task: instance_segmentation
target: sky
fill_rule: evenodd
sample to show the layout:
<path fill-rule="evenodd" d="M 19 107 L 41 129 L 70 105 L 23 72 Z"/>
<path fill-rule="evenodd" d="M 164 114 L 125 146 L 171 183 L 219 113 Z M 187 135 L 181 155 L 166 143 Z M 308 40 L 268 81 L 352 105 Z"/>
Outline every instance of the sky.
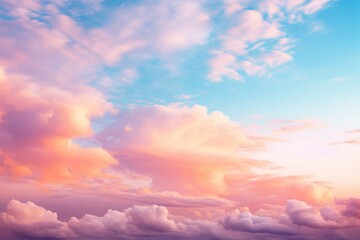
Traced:
<path fill-rule="evenodd" d="M 0 0 L 0 239 L 208 239 L 335 240 L 360 239 L 360 4 L 355 0 L 92 0 Z"/>

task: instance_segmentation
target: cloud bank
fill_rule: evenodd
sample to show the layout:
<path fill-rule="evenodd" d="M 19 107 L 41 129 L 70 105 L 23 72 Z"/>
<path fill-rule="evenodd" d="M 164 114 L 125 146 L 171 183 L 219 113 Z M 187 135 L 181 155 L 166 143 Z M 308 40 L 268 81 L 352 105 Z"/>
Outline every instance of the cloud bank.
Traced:
<path fill-rule="evenodd" d="M 166 207 L 156 205 L 140 206 L 133 206 L 122 211 L 109 210 L 102 216 L 98 216 L 86 214 L 81 218 L 72 217 L 66 221 L 57 220 L 57 214 L 38 206 L 31 202 L 22 203 L 16 200 L 11 200 L 8 204 L 6 211 L 0 214 L 0 220 L 4 235 L 9 239 L 26 239 L 30 238 L 45 239 L 53 238 L 58 239 L 90 239 L 95 237 L 105 239 L 209 239 L 248 239 L 251 233 L 251 239 L 262 239 L 266 238 L 279 239 L 353 239 L 360 236 L 360 222 L 358 218 L 349 217 L 346 213 L 340 214 L 336 208 L 328 206 L 319 211 L 303 202 L 296 200 L 287 200 L 286 211 L 280 211 L 278 217 L 265 216 L 253 214 L 247 210 L 241 210 L 237 209 L 230 212 L 224 212 L 222 216 L 208 220 L 198 220 L 179 215 L 172 215 Z M 343 200 L 347 207 L 351 204 L 352 200 Z"/>

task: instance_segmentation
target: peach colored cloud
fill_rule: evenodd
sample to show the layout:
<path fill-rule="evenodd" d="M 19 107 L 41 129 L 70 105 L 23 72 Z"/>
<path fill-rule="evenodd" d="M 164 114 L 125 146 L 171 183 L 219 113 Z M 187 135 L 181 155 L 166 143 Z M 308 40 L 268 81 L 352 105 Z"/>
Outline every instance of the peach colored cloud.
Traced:
<path fill-rule="evenodd" d="M 297 176 L 280 176 L 276 174 L 261 174 L 255 173 L 256 169 L 266 169 L 271 172 L 274 166 L 270 162 L 248 158 L 251 153 L 264 150 L 266 144 L 271 138 L 252 135 L 237 123 L 231 121 L 224 114 L 217 112 L 208 113 L 206 108 L 198 105 L 188 107 L 172 105 L 167 106 L 155 105 L 157 106 L 138 107 L 119 114 L 117 120 L 97 135 L 98 140 L 104 148 L 113 154 L 121 163 L 118 171 L 124 168 L 151 179 L 150 189 L 154 192 L 159 191 L 175 191 L 183 195 L 202 196 L 213 195 L 250 206 L 256 209 L 265 203 L 279 204 L 290 198 L 295 198 L 314 204 L 333 201 L 334 196 L 331 190 L 326 184 L 310 181 L 307 177 Z"/>
<path fill-rule="evenodd" d="M 336 142 L 333 142 L 328 145 L 331 145 L 346 144 L 351 145 L 355 145 L 360 144 L 360 139 L 350 139 L 348 140 Z"/>
<path fill-rule="evenodd" d="M 266 202 L 277 204 L 289 198 L 294 197 L 314 203 L 330 201 L 333 196 L 323 184 L 313 183 L 302 177 L 289 177 L 271 176 L 253 173 L 254 169 L 264 169 L 271 170 L 273 166 L 269 162 L 248 157 L 252 152 L 264 150 L 266 144 L 271 138 L 250 135 L 241 125 L 232 121 L 221 112 L 208 113 L 206 108 L 201 106 L 186 107 L 177 105 L 163 106 L 159 105 L 135 108 L 119 113 L 114 123 L 107 126 L 95 137 L 102 147 L 84 147 L 72 142 L 75 137 L 92 137 L 91 118 L 113 111 L 112 107 L 101 94 L 91 88 L 78 84 L 75 95 L 73 91 L 26 82 L 22 76 L 9 76 L 3 73 L 1 80 L 0 90 L 5 100 L 1 104 L 1 165 L 0 170 L 3 175 L 22 176 L 47 182 L 60 182 L 102 177 L 111 179 L 94 183 L 103 192 L 107 191 L 115 196 L 131 196 L 131 192 L 120 192 L 116 191 L 124 182 L 134 188 L 148 188 L 152 195 L 145 192 L 132 197 L 140 202 L 145 202 L 148 197 L 160 203 L 171 205 L 208 204 L 213 200 L 215 204 L 235 202 L 245 203 L 256 209 Z M 153 195 L 171 190 L 177 197 L 166 195 L 156 199 Z M 284 189 L 297 189 L 297 191 L 279 191 Z M 210 197 L 211 201 L 206 203 L 204 197 Z"/>
<path fill-rule="evenodd" d="M 227 171 L 234 167 L 248 171 L 251 166 L 260 166 L 268 164 L 263 161 L 257 161 L 240 157 L 236 152 L 258 150 L 264 147 L 263 141 L 248 136 L 239 125 L 229 120 L 226 116 L 219 112 L 207 113 L 207 108 L 197 105 L 193 107 L 160 106 L 136 108 L 120 116 L 117 122 L 106 129 L 98 135 L 99 141 L 121 161 L 122 166 L 151 177 L 155 188 L 159 187 L 165 190 L 176 190 L 182 192 L 194 192 L 198 193 L 205 192 L 222 192 L 225 187 L 223 178 Z M 205 183 L 203 179 L 209 179 Z"/>
<path fill-rule="evenodd" d="M 196 105 L 191 107 L 173 105 L 165 106 L 160 105 L 134 108 L 120 113 L 114 123 L 107 126 L 97 135 L 96 139 L 101 147 L 86 147 L 73 143 L 73 138 L 92 136 L 91 118 L 101 116 L 106 112 L 113 111 L 112 107 L 101 94 L 92 88 L 79 85 L 73 91 L 26 82 L 23 76 L 2 74 L 0 90 L 5 99 L 0 106 L 1 113 L 1 174 L 16 177 L 25 177 L 46 182 L 61 182 L 101 177 L 108 180 L 92 182 L 96 190 L 119 197 L 126 196 L 145 203 L 148 197 L 162 204 L 178 206 L 195 205 L 199 207 L 214 204 L 232 205 L 234 201 L 246 204 L 256 209 L 266 202 L 277 204 L 289 198 L 294 197 L 314 203 L 330 201 L 333 197 L 325 185 L 311 182 L 302 177 L 284 177 L 259 174 L 252 172 L 257 169 L 266 169 L 271 171 L 273 167 L 270 162 L 248 158 L 253 151 L 263 151 L 271 138 L 252 135 L 243 127 L 218 111 L 209 113 L 205 107 Z M 124 184 L 132 188 L 148 188 L 147 192 L 132 195 L 131 191 L 118 190 Z M 279 191 L 283 189 L 297 189 L 297 191 Z M 162 195 L 165 190 L 174 193 Z M 153 197 L 159 193 L 159 198 Z"/>
<path fill-rule="evenodd" d="M 254 174 L 248 175 L 234 174 L 231 176 L 227 176 L 226 180 L 227 184 L 231 190 L 227 193 L 226 198 L 241 203 L 250 207 L 253 209 L 257 209 L 265 204 L 280 204 L 290 198 L 294 198 L 299 200 L 308 202 L 315 205 L 328 203 L 334 201 L 334 194 L 331 188 L 324 183 L 312 182 L 306 177 L 300 176 L 286 176 L 268 175 Z"/>
<path fill-rule="evenodd" d="M 360 133 L 360 129 L 356 129 L 348 131 L 345 133 L 355 134 Z"/>
<path fill-rule="evenodd" d="M 305 119 L 303 120 L 275 120 L 271 122 L 273 124 L 279 126 L 275 131 L 279 133 L 287 133 L 298 132 L 316 128 L 319 128 L 324 126 L 324 124 L 317 120 L 313 119 Z"/>
<path fill-rule="evenodd" d="M 91 118 L 101 116 L 106 112 L 113 111 L 112 105 L 108 103 L 102 94 L 89 87 L 81 86 L 75 87 L 76 91 L 65 90 L 50 86 L 42 86 L 35 83 L 28 82 L 25 76 L 15 76 L 3 74 L 0 83 L 0 94 L 2 98 L 0 105 L 1 116 L 0 131 L 0 173 L 16 177 L 25 176 L 40 179 L 44 181 L 56 181 L 86 177 L 96 177 L 105 176 L 101 170 L 118 162 L 106 151 L 98 147 L 88 148 L 72 143 L 72 139 L 78 137 L 88 137 L 92 135 Z"/>
<path fill-rule="evenodd" d="M 337 141 L 332 142 L 327 145 L 356 145 L 360 144 L 360 138 L 357 137 L 357 136 L 349 139 L 348 139 Z M 356 135 L 360 133 L 360 129 L 353 129 L 355 130 L 350 130 L 345 132 L 345 134 Z"/>

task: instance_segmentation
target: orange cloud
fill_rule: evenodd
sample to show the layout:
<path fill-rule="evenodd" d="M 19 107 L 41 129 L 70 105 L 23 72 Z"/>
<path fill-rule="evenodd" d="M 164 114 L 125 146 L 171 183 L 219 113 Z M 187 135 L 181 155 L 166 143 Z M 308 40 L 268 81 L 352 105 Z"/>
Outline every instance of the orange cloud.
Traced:
<path fill-rule="evenodd" d="M 185 107 L 172 105 L 166 106 L 153 106 L 134 108 L 119 115 L 117 120 L 98 134 L 97 139 L 102 143 L 104 148 L 111 152 L 122 163 L 118 171 L 124 168 L 151 178 L 151 191 L 175 191 L 182 194 L 195 196 L 212 195 L 219 196 L 257 208 L 266 202 L 276 204 L 281 203 L 290 198 L 295 198 L 316 204 L 332 201 L 334 196 L 331 190 L 325 184 L 313 182 L 306 177 L 298 176 L 279 176 L 275 174 L 262 174 L 256 173 L 256 169 L 272 171 L 273 165 L 267 161 L 252 159 L 247 157 L 251 152 L 263 150 L 270 138 L 250 135 L 243 127 L 227 118 L 224 114 L 217 112 L 208 113 L 206 108 L 201 106 Z"/>
<path fill-rule="evenodd" d="M 118 121 L 101 132 L 98 136 L 99 141 L 121 161 L 122 166 L 151 177 L 154 183 L 153 187 L 166 190 L 174 190 L 182 192 L 205 193 L 220 193 L 226 189 L 224 175 L 234 167 L 241 169 L 246 173 L 252 167 L 267 165 L 269 163 L 242 158 L 240 153 L 263 149 L 265 145 L 261 139 L 253 138 L 239 125 L 229 120 L 226 116 L 219 112 L 207 113 L 206 107 L 197 106 L 191 107 L 163 106 L 145 107 L 131 110 L 119 116 Z"/>
<path fill-rule="evenodd" d="M 28 82 L 24 76 L 7 76 L 3 74 L 0 83 L 0 94 L 2 98 L 0 105 L 1 118 L 0 129 L 0 173 L 15 176 L 28 176 L 46 181 L 57 181 L 85 177 L 95 177 L 104 176 L 103 169 L 118 162 L 108 152 L 98 147 L 88 148 L 72 143 L 72 139 L 78 137 L 87 137 L 92 135 L 90 118 L 100 116 L 106 112 L 113 111 L 111 104 L 107 103 L 103 96 L 95 90 L 89 87 L 79 86 L 76 92 L 49 86 L 43 86 Z"/>

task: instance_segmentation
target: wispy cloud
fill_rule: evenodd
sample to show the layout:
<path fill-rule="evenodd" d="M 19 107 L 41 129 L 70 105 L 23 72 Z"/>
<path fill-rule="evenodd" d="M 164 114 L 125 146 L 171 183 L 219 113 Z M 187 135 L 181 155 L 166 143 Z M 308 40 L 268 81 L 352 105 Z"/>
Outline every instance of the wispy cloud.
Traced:
<path fill-rule="evenodd" d="M 209 80 L 215 82 L 219 82 L 227 78 L 235 80 L 240 80 L 243 73 L 251 76 L 258 75 L 262 76 L 268 71 L 268 67 L 278 67 L 294 59 L 288 50 L 292 47 L 285 41 L 287 33 L 285 31 L 286 25 L 294 23 L 299 23 L 305 15 L 313 14 L 327 6 L 327 0 L 313 1 L 306 1 L 302 0 L 292 1 L 272 0 L 254 1 L 224 1 L 226 17 L 234 21 L 225 33 L 221 33 L 218 37 L 220 44 L 218 51 L 214 51 L 215 55 L 209 62 L 210 69 Z M 318 23 L 313 23 L 312 32 L 322 31 L 323 27 Z M 259 44 L 264 46 L 258 49 Z M 278 45 L 282 45 L 281 49 Z"/>

